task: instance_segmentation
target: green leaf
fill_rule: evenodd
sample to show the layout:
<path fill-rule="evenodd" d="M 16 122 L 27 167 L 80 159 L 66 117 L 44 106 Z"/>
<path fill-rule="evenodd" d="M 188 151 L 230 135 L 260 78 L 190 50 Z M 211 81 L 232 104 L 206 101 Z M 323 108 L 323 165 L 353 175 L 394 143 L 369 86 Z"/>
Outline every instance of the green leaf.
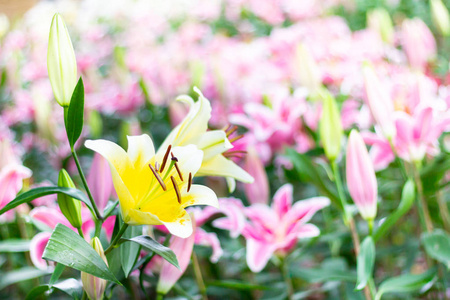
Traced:
<path fill-rule="evenodd" d="M 39 296 L 50 290 L 50 287 L 47 285 L 40 285 L 38 286 L 33 288 L 27 295 L 25 299 L 26 300 L 33 300 L 37 298 Z"/>
<path fill-rule="evenodd" d="M 307 182 L 314 184 L 317 189 L 323 194 L 329 198 L 338 207 L 342 208 L 339 200 L 337 196 L 337 192 L 334 186 L 330 181 L 325 171 L 312 161 L 311 157 L 304 154 L 299 153 L 293 149 L 287 148 L 287 155 L 292 162 L 297 173 L 302 181 Z"/>
<path fill-rule="evenodd" d="M 71 278 L 57 283 L 53 285 L 53 288 L 55 288 L 69 295 L 70 296 L 74 299 L 82 299 L 83 291 L 81 282 L 75 279 Z"/>
<path fill-rule="evenodd" d="M 138 258 L 140 250 L 140 245 L 136 243 L 125 243 L 119 246 L 121 263 L 125 276 L 128 277 L 132 270 Z M 132 238 L 136 236 L 140 233 L 142 234 L 142 226 L 132 226 L 128 227 L 122 237 L 125 238 Z"/>
<path fill-rule="evenodd" d="M 420 292 L 424 292 L 430 288 L 433 284 L 436 279 L 436 269 L 431 269 L 423 273 L 415 275 L 409 274 L 399 276 L 390 278 L 381 283 L 375 298 L 375 300 L 380 300 L 382 296 L 387 293 L 399 293 Z"/>
<path fill-rule="evenodd" d="M 271 288 L 268 286 L 245 283 L 246 282 L 240 282 L 232 280 L 223 280 L 221 281 L 214 281 L 206 282 L 207 286 L 212 286 L 221 287 L 229 289 L 242 290 L 267 290 Z"/>
<path fill-rule="evenodd" d="M 119 241 L 122 243 L 127 241 L 131 241 L 132 242 L 137 243 L 148 250 L 152 251 L 166 260 L 173 265 L 179 269 L 180 269 L 176 256 L 171 249 L 160 244 L 148 236 L 142 236 L 144 235 L 140 236 L 137 236 L 129 239 L 123 238 Z"/>
<path fill-rule="evenodd" d="M 9 240 L 0 241 L 0 252 L 24 252 L 29 251 L 30 247 L 30 240 L 13 239 L 9 239 Z"/>
<path fill-rule="evenodd" d="M 89 209 L 93 212 L 92 206 L 89 200 L 83 192 L 77 189 L 54 186 L 47 186 L 45 187 L 40 187 L 30 190 L 19 195 L 0 210 L 0 215 L 22 204 L 27 203 L 37 198 L 57 193 L 61 193 L 72 197 L 81 201 L 86 204 Z"/>
<path fill-rule="evenodd" d="M 378 241 L 381 237 L 385 236 L 389 231 L 397 222 L 400 218 L 408 212 L 412 206 L 414 202 L 415 196 L 415 186 L 413 180 L 409 179 L 405 184 L 402 191 L 402 195 L 400 204 L 394 212 L 390 214 L 390 216 L 386 218 L 376 231 L 373 236 L 374 242 Z"/>
<path fill-rule="evenodd" d="M 61 224 L 58 224 L 52 234 L 43 254 L 43 258 L 47 260 L 51 260 L 86 273 L 120 284 L 99 255 L 83 238 L 67 227 Z"/>
<path fill-rule="evenodd" d="M 6 273 L 4 273 L 0 274 L 0 290 L 1 290 L 7 286 L 23 281 L 39 277 L 45 275 L 50 274 L 50 272 L 41 270 L 31 267 L 26 267 Z"/>
<path fill-rule="evenodd" d="M 364 288 L 367 284 L 369 279 L 371 278 L 375 261 L 376 251 L 374 242 L 371 236 L 367 236 L 363 241 L 360 246 L 360 251 L 357 258 L 357 283 L 355 289 L 360 290 Z"/>
<path fill-rule="evenodd" d="M 82 131 L 83 126 L 84 110 L 84 87 L 83 82 L 81 76 L 72 95 L 69 107 L 65 116 L 65 124 L 68 140 L 72 150 L 74 145 L 80 136 Z"/>
<path fill-rule="evenodd" d="M 320 283 L 330 281 L 342 281 L 355 283 L 357 279 L 355 272 L 349 270 L 346 263 L 343 259 L 335 258 L 330 259 L 325 259 L 320 268 L 291 268 L 290 273 L 293 278 L 300 278 L 308 282 L 313 283 Z"/>
<path fill-rule="evenodd" d="M 436 229 L 432 232 L 428 233 L 423 233 L 421 239 L 427 253 L 431 257 L 444 264 L 450 269 L 450 236 L 440 229 Z"/>
<path fill-rule="evenodd" d="M 65 269 L 66 266 L 60 263 L 58 263 L 55 268 L 49 282 L 49 286 L 51 286 L 55 284 L 57 280 L 58 280 Z"/>

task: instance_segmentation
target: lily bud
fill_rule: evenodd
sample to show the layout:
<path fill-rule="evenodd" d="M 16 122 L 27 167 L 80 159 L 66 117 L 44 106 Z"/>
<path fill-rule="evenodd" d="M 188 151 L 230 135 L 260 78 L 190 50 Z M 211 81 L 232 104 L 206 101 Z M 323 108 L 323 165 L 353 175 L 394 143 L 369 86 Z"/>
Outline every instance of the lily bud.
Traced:
<path fill-rule="evenodd" d="M 47 59 L 47 63 L 48 73 L 53 92 L 56 100 L 61 106 L 65 107 L 69 106 L 73 91 L 77 83 L 77 67 L 75 55 L 71 40 L 65 24 L 62 18 L 59 14 L 55 14 L 52 20 L 49 37 Z"/>
<path fill-rule="evenodd" d="M 423 72 L 429 61 L 435 59 L 437 55 L 437 49 L 436 42 L 432 33 L 425 23 L 420 18 L 414 18 L 412 19 L 407 19 L 403 21 L 401 29 L 401 42 L 409 63 L 412 68 Z"/>
<path fill-rule="evenodd" d="M 81 201 L 76 200 L 71 197 L 64 194 L 58 194 L 57 199 L 60 209 L 63 214 L 73 227 L 77 228 L 81 228 L 82 223 L 81 214 Z M 62 169 L 59 174 L 58 182 L 58 186 L 62 187 L 75 188 L 75 186 L 72 180 L 66 170 Z"/>
<path fill-rule="evenodd" d="M 430 2 L 430 6 L 432 17 L 433 22 L 438 30 L 443 36 L 447 36 L 450 35 L 450 18 L 449 13 L 446 7 L 441 0 L 431 0 Z"/>
<path fill-rule="evenodd" d="M 322 142 L 324 149 L 326 157 L 331 161 L 335 160 L 339 154 L 341 149 L 341 143 L 343 131 L 341 122 L 340 113 L 335 100 L 333 96 L 327 91 L 321 91 L 320 95 L 323 100 L 322 116 L 320 120 L 320 138 Z"/>
<path fill-rule="evenodd" d="M 251 146 L 247 149 L 247 153 L 245 161 L 245 168 L 248 172 L 254 179 L 254 183 L 249 183 L 244 186 L 246 196 L 251 204 L 260 203 L 264 204 L 268 204 L 269 198 L 269 186 L 268 179 L 264 165 L 258 155 L 255 148 Z"/>
<path fill-rule="evenodd" d="M 360 213 L 364 219 L 369 221 L 375 218 L 377 210 L 377 182 L 372 162 L 369 156 L 367 149 L 361 136 L 357 130 L 352 130 L 350 134 L 347 147 L 346 166 L 346 175 L 348 190 Z"/>
<path fill-rule="evenodd" d="M 389 96 L 385 93 L 380 81 L 375 72 L 372 66 L 368 64 L 363 64 L 363 73 L 365 88 L 365 93 L 366 99 L 372 115 L 376 122 L 380 127 L 382 131 L 384 136 L 388 139 L 392 139 L 395 135 L 396 131 L 392 115 L 394 111 L 393 104 Z"/>
<path fill-rule="evenodd" d="M 102 300 L 107 283 L 107 281 L 84 272 L 81 272 L 81 278 L 84 289 L 90 300 Z M 108 266 L 107 260 L 105 256 L 103 248 L 100 241 L 96 236 L 91 241 L 91 245 L 94 249 L 100 256 Z"/>
<path fill-rule="evenodd" d="M 8 17 L 5 14 L 1 13 L 0 14 L 0 39 L 3 38 L 8 31 L 10 25 Z"/>
<path fill-rule="evenodd" d="M 316 92 L 318 91 L 322 84 L 321 76 L 320 71 L 318 67 L 316 62 L 308 50 L 304 45 L 301 44 L 297 46 L 296 53 L 296 57 L 298 77 L 299 82 L 302 86 L 307 88 L 311 96 L 314 97 Z"/>
<path fill-rule="evenodd" d="M 384 42 L 388 43 L 392 43 L 394 36 L 394 28 L 389 13 L 385 9 L 381 8 L 377 8 L 367 13 L 367 26 L 372 29 L 378 32 Z"/>

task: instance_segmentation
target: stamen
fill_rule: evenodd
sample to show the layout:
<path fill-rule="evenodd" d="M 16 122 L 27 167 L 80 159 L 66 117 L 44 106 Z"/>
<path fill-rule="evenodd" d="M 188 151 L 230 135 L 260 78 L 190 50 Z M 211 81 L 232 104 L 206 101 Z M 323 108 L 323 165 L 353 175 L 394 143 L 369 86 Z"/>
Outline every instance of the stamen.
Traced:
<path fill-rule="evenodd" d="M 179 204 L 181 204 L 181 196 L 178 186 L 174 177 L 172 176 L 171 175 L 171 180 L 174 187 L 174 189 L 176 193 L 177 199 Z"/>
<path fill-rule="evenodd" d="M 247 154 L 247 151 L 239 150 L 234 150 L 232 151 L 228 151 L 224 153 L 223 152 L 223 156 L 229 158 L 234 157 L 239 158 L 243 158 L 243 156 Z"/>
<path fill-rule="evenodd" d="M 188 181 L 188 185 L 187 192 L 189 192 L 192 184 L 192 174 L 190 171 Z"/>
<path fill-rule="evenodd" d="M 233 128 L 227 132 L 226 133 L 227 138 L 228 137 L 235 132 L 238 128 L 237 126 L 233 126 Z"/>
<path fill-rule="evenodd" d="M 221 129 L 226 132 L 227 132 L 231 126 L 231 124 L 229 124 L 223 128 Z"/>
<path fill-rule="evenodd" d="M 162 173 L 165 167 L 168 157 L 169 154 L 172 146 L 170 145 L 169 145 L 164 156 L 161 167 L 160 172 L 161 173 Z"/>
<path fill-rule="evenodd" d="M 175 154 L 171 153 L 171 160 L 177 162 L 178 162 L 178 158 L 173 155 Z"/>
<path fill-rule="evenodd" d="M 166 186 L 164 182 L 161 178 L 160 176 L 155 169 L 150 163 L 149 166 L 155 177 L 161 186 L 164 191 L 167 191 Z"/>
<path fill-rule="evenodd" d="M 232 143 L 244 137 L 244 135 L 242 134 L 240 135 L 239 135 L 231 139 L 229 139 L 229 142 Z"/>
<path fill-rule="evenodd" d="M 159 164 L 156 160 L 155 165 L 155 169 L 157 173 L 159 170 Z"/>
<path fill-rule="evenodd" d="M 182 181 L 183 181 L 183 177 L 178 165 L 176 161 L 175 163 L 175 167 L 178 174 L 181 180 Z"/>

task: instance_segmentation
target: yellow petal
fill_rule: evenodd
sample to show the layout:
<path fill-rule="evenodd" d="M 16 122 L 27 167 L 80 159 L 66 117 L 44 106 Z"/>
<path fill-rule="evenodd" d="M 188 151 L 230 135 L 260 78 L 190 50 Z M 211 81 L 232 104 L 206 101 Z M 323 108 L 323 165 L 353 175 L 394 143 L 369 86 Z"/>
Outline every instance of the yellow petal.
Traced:
<path fill-rule="evenodd" d="M 230 177 L 245 183 L 251 183 L 254 181 L 253 177 L 232 161 L 228 159 L 221 155 L 218 155 L 213 158 L 203 163 L 200 169 L 197 174 L 197 176 L 213 176 Z"/>
<path fill-rule="evenodd" d="M 122 211 L 122 217 L 123 215 L 124 222 L 130 225 L 158 225 L 162 224 L 162 223 L 157 216 L 149 212 L 145 212 L 138 210 L 134 209 L 130 209 L 126 212 L 128 216 L 124 216 Z"/>

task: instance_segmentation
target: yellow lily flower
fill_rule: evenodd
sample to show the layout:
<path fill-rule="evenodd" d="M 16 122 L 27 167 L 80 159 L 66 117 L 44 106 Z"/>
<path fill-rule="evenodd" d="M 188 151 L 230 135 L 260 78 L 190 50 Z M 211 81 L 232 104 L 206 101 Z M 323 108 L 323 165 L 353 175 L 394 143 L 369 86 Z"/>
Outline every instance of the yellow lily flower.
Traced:
<path fill-rule="evenodd" d="M 192 184 L 192 179 L 199 169 L 203 158 L 203 152 L 194 145 L 179 147 L 166 146 L 164 156 L 160 159 L 156 158 L 153 142 L 148 135 L 144 134 L 139 136 L 128 136 L 128 150 L 126 151 L 113 142 L 105 140 L 89 140 L 85 142 L 86 147 L 100 154 L 107 159 L 110 165 L 114 186 L 119 198 L 121 212 L 124 222 L 130 225 L 157 225 L 164 224 L 172 234 L 184 238 L 192 235 L 192 225 L 190 217 L 185 208 L 192 205 L 210 205 L 218 208 L 218 201 L 214 191 L 205 186 Z"/>
<path fill-rule="evenodd" d="M 226 177 L 231 190 L 235 189 L 234 179 L 238 180 L 245 183 L 251 183 L 254 181 L 253 177 L 237 165 L 231 160 L 228 159 L 222 154 L 233 147 L 227 136 L 227 133 L 223 130 L 214 130 L 208 131 L 208 122 L 211 117 L 211 107 L 210 102 L 206 99 L 198 88 L 194 87 L 194 91 L 199 95 L 199 99 L 196 103 L 190 96 L 181 96 L 176 99 L 191 106 L 189 112 L 180 124 L 174 128 L 163 143 L 157 154 L 160 159 L 164 154 L 164 150 L 168 145 L 179 146 L 185 146 L 191 144 L 195 145 L 204 152 L 203 162 L 196 176 L 213 176 Z"/>

